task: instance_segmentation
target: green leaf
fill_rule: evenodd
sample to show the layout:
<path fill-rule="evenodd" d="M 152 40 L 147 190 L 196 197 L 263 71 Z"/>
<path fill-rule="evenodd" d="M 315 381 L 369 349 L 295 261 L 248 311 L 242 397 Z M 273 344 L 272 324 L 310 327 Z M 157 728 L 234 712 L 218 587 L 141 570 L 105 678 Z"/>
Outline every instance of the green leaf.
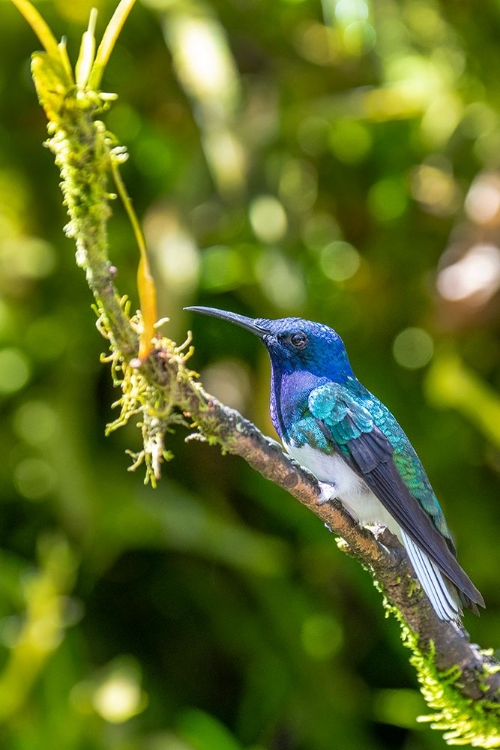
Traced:
<path fill-rule="evenodd" d="M 178 723 L 179 732 L 181 736 L 191 744 L 194 750 L 243 750 L 242 746 L 224 725 L 217 719 L 213 716 L 203 711 L 196 709 L 188 709 L 182 715 Z"/>
<path fill-rule="evenodd" d="M 95 60 L 89 80 L 89 87 L 95 90 L 99 88 L 104 70 L 124 24 L 136 0 L 121 0 L 112 17 L 106 29 L 98 49 Z"/>

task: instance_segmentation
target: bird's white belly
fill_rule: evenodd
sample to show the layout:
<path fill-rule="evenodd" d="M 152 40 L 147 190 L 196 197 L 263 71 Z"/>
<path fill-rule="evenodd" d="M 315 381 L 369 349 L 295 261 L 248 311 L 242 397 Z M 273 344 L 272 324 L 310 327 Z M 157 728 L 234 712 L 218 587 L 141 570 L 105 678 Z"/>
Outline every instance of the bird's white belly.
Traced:
<path fill-rule="evenodd" d="M 285 444 L 286 449 L 290 456 L 307 469 L 321 482 L 331 484 L 335 489 L 335 497 L 339 499 L 349 512 L 362 523 L 379 523 L 388 527 L 393 533 L 398 534 L 399 526 L 368 486 L 365 481 L 354 472 L 341 457 L 338 453 L 326 454 L 307 445 L 298 447 Z"/>

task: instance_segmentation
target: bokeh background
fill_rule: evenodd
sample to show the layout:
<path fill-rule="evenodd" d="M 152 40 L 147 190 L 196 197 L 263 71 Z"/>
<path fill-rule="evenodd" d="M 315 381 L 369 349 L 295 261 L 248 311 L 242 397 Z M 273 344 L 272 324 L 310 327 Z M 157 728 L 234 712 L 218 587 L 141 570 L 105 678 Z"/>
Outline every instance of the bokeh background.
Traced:
<path fill-rule="evenodd" d="M 264 348 L 248 334 L 225 323 L 183 313 L 185 304 L 205 304 L 263 317 L 303 316 L 333 325 L 344 338 L 356 373 L 396 414 L 423 459 L 455 535 L 461 562 L 485 596 L 487 610 L 479 617 L 465 615 L 474 642 L 494 649 L 500 642 L 499 582 L 500 405 L 499 306 L 500 270 L 500 3 L 494 2 L 410 0 L 142 0 L 134 9 L 107 70 L 103 88 L 120 94 L 105 122 L 131 153 L 122 172 L 146 232 L 159 291 L 161 314 L 170 317 L 165 333 L 180 342 L 192 328 L 197 349 L 192 362 L 210 390 L 273 435 L 267 409 L 269 368 Z M 104 437 L 116 400 L 84 277 L 74 263 L 74 247 L 61 231 L 66 220 L 51 154 L 42 147 L 46 127 L 29 74 L 29 55 L 39 44 L 15 8 L 2 0 L 0 30 L 0 449 L 0 746 L 9 750 L 304 750 L 427 749 L 444 747 L 443 737 L 415 719 L 426 710 L 394 620 L 386 619 L 371 577 L 340 551 L 319 520 L 240 461 L 179 433 L 167 439 L 174 456 L 156 490 L 143 484 L 143 472 L 128 473 L 127 449 L 139 449 L 139 431 L 133 425 Z M 110 229 L 110 255 L 119 270 L 118 287 L 137 306 L 135 280 L 138 252 L 122 208 L 116 201 Z M 58 37 L 65 35 L 74 61 L 91 3 L 60 0 L 38 5 Z M 115 3 L 99 1 L 98 34 L 102 32 Z"/>

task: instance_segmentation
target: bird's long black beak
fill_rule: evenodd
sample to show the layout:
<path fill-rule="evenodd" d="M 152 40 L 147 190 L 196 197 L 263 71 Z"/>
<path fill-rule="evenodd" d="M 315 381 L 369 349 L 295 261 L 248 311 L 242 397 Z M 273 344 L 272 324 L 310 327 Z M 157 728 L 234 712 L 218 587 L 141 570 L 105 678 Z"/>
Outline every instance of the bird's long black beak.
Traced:
<path fill-rule="evenodd" d="M 271 332 L 260 321 L 235 313 L 214 308 L 198 306 L 193 306 L 184 308 L 186 310 L 192 311 L 229 321 L 245 329 L 250 331 L 260 338 Z"/>

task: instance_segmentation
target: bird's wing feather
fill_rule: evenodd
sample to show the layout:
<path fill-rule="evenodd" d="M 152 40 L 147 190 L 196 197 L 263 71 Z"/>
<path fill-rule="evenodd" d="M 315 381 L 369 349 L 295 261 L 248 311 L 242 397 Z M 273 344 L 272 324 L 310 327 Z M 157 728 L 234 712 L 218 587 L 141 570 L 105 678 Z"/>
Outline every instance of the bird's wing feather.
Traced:
<path fill-rule="evenodd" d="M 403 530 L 455 585 L 470 600 L 484 606 L 482 597 L 458 563 L 447 545 L 446 540 L 437 528 L 416 497 L 412 495 L 400 474 L 394 459 L 395 448 L 375 423 L 368 410 L 354 399 L 346 388 L 336 383 L 330 383 L 312 391 L 309 398 L 309 407 L 325 437 L 331 441 L 341 457 L 366 483 Z"/>

